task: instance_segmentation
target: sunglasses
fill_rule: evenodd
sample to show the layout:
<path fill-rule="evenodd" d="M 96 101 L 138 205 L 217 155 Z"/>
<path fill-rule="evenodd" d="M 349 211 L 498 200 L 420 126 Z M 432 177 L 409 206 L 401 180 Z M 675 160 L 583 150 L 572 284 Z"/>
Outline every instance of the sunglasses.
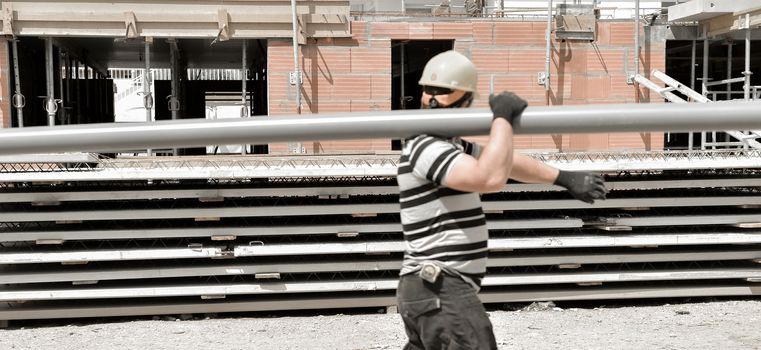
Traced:
<path fill-rule="evenodd" d="M 452 89 L 439 87 L 431 86 L 423 86 L 423 91 L 427 94 L 432 96 L 443 95 L 447 95 L 452 93 L 455 91 Z"/>

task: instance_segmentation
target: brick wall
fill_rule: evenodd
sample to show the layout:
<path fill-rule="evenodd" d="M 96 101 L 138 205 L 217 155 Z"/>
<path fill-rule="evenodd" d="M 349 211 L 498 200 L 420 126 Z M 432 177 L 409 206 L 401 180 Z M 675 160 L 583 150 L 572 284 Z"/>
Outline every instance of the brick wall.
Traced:
<path fill-rule="evenodd" d="M 479 69 L 479 88 L 483 96 L 487 95 L 493 82 L 494 91 L 509 90 L 518 93 L 534 105 L 546 105 L 545 89 L 537 83 L 537 73 L 545 70 L 545 22 L 452 22 L 418 23 L 352 22 L 352 38 L 313 41 L 300 48 L 301 64 L 305 73 L 303 91 L 303 113 L 323 113 L 391 110 L 391 40 L 410 40 L 455 39 L 455 49 L 471 58 Z M 552 41 L 550 105 L 581 104 L 635 103 L 635 87 L 626 84 L 626 73 L 634 66 L 632 22 L 599 22 L 596 43 Z M 516 148 L 551 150 L 610 150 L 662 148 L 662 134 L 629 134 L 515 136 Z M 296 111 L 294 87 L 288 84 L 288 72 L 293 70 L 291 41 L 270 40 L 268 47 L 270 115 L 292 115 Z M 325 142 L 307 147 L 309 151 L 326 152 L 357 152 L 390 150 L 390 143 L 386 140 L 361 140 L 357 141 Z M 646 73 L 654 69 L 665 70 L 665 43 L 651 43 L 642 32 L 641 72 Z M 640 89 L 640 101 L 650 101 L 649 90 Z M 273 145 L 272 151 L 276 153 L 286 151 L 285 145 Z M 479 107 L 487 106 L 483 98 L 474 104 Z M 661 101 L 656 94 L 652 100 Z"/>

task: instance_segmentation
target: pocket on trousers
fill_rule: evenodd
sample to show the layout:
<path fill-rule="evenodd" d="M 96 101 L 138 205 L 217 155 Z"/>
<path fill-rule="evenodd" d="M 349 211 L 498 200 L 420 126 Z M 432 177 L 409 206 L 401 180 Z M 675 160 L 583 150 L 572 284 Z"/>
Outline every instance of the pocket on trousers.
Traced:
<path fill-rule="evenodd" d="M 414 319 L 421 315 L 441 308 L 441 303 L 439 298 L 430 298 L 428 299 L 417 300 L 411 301 L 403 301 L 401 305 L 402 311 L 401 309 L 402 316 Z"/>

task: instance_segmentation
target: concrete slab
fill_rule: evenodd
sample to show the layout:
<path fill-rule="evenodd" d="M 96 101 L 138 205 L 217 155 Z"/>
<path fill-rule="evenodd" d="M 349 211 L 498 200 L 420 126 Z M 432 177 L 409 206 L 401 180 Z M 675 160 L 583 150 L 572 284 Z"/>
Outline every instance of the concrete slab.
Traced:
<path fill-rule="evenodd" d="M 668 15 L 669 21 L 674 22 L 701 21 L 733 13 L 752 9 L 759 6 L 758 0 L 736 0 L 728 1 L 706 0 L 693 0 L 688 2 L 672 6 L 668 8 Z"/>

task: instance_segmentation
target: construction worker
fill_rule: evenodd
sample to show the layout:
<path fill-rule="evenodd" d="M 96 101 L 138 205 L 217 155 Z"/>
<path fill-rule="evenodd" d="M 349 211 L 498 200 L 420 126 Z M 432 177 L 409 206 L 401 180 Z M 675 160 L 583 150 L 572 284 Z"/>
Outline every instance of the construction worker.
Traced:
<path fill-rule="evenodd" d="M 588 203 L 605 198 L 606 191 L 602 177 L 598 174 L 562 171 L 523 155 L 514 153 L 512 124 L 527 106 L 527 102 L 510 92 L 490 96 L 489 102 L 494 116 L 488 142 L 484 147 L 461 139 L 422 134 L 405 140 L 398 170 L 401 216 L 406 249 L 397 292 L 398 306 L 409 340 L 405 349 L 497 349 L 492 326 L 477 294 L 486 271 L 488 231 L 479 193 L 498 192 L 504 188 L 509 178 L 522 182 L 555 184 L 566 188 L 576 198 Z M 477 96 L 477 70 L 468 58 L 454 51 L 448 51 L 435 56 L 427 63 L 419 84 L 423 86 L 422 108 L 467 108 Z"/>

